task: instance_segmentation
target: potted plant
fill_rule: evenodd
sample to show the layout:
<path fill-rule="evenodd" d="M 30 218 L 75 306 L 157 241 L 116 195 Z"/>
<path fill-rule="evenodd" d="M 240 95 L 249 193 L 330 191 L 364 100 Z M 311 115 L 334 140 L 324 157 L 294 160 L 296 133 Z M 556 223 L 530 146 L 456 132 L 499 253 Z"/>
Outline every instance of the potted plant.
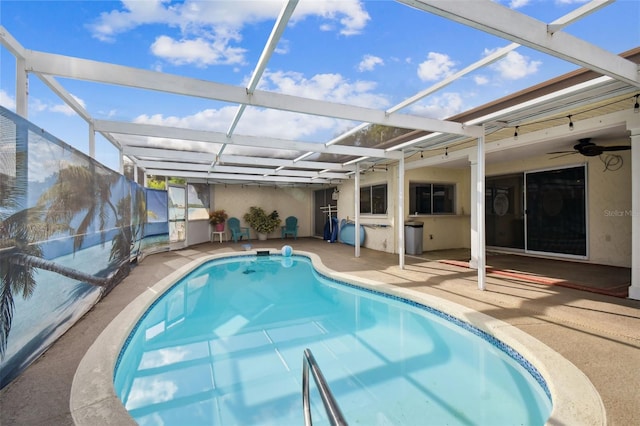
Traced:
<path fill-rule="evenodd" d="M 228 215 L 224 209 L 220 209 L 209 212 L 209 223 L 214 226 L 215 230 L 218 232 L 224 231 L 224 226 L 225 222 L 228 217 Z"/>
<path fill-rule="evenodd" d="M 267 214 L 263 208 L 252 206 L 249 210 L 243 217 L 246 223 L 256 231 L 259 240 L 266 240 L 268 234 L 274 231 L 282 223 L 276 210 L 269 214 Z"/>

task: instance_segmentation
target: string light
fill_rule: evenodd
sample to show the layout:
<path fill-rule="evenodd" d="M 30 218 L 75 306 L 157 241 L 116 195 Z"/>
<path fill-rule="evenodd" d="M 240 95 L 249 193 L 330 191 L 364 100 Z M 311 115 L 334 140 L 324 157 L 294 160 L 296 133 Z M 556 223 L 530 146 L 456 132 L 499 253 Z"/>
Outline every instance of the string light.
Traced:
<path fill-rule="evenodd" d="M 513 135 L 514 140 L 517 140 L 518 138 L 518 132 L 519 126 L 516 126 L 515 128 L 514 137 Z"/>
<path fill-rule="evenodd" d="M 570 115 L 566 117 L 569 119 L 569 129 L 571 132 L 574 128 L 574 125 L 572 121 L 572 115 Z"/>
<path fill-rule="evenodd" d="M 622 101 L 618 99 L 612 102 L 594 107 L 595 108 L 586 109 L 576 113 L 577 114 L 585 114 L 594 111 L 609 107 L 613 105 L 619 104 L 621 102 L 627 102 L 631 98 L 636 100 L 638 111 L 636 111 L 636 105 L 634 105 L 634 112 L 640 112 L 640 104 L 637 103 L 640 98 L 640 94 L 638 94 L 630 97 L 630 98 L 626 98 Z M 573 115 L 562 117 L 556 117 L 534 121 L 524 124 L 527 126 L 543 124 L 554 122 L 568 118 L 570 121 L 570 129 L 572 125 L 572 119 Z M 519 127 L 521 126 L 516 126 L 516 130 L 519 135 Z"/>

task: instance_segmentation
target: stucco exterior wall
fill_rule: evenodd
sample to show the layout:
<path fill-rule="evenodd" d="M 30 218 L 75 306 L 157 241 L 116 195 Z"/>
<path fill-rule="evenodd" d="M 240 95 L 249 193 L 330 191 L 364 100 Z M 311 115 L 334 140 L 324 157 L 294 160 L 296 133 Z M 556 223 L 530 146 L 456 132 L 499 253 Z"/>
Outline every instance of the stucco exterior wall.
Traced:
<path fill-rule="evenodd" d="M 470 169 L 437 168 L 431 167 L 405 171 L 404 202 L 405 220 L 416 220 L 424 222 L 423 233 L 423 251 L 453 248 L 470 248 Z M 398 235 L 398 211 L 396 201 L 398 190 L 398 169 L 394 166 L 385 171 L 368 172 L 360 177 L 360 187 L 387 183 L 387 215 L 361 215 L 360 222 L 365 228 L 366 235 L 364 247 L 375 249 L 391 253 L 397 253 Z M 421 182 L 444 183 L 452 183 L 456 185 L 456 214 L 450 215 L 413 215 L 409 213 L 409 185 L 410 181 Z M 354 181 L 350 180 L 339 187 L 340 195 L 338 202 L 339 219 L 348 219 L 353 220 L 355 216 L 354 191 Z"/>
<path fill-rule="evenodd" d="M 312 190 L 305 188 L 275 188 L 271 186 L 260 187 L 256 186 L 228 185 L 214 185 L 212 192 L 211 209 L 225 209 L 230 217 L 237 217 L 243 226 L 249 226 L 243 221 L 243 216 L 251 206 L 257 206 L 262 208 L 268 213 L 277 210 L 283 222 L 287 216 L 296 216 L 298 220 L 298 237 L 307 237 L 312 235 Z M 268 235 L 269 239 L 280 238 L 280 228 Z M 255 231 L 251 230 L 251 238 L 257 238 Z"/>
<path fill-rule="evenodd" d="M 547 155 L 500 163 L 486 163 L 486 176 L 545 170 L 570 166 L 587 165 L 587 201 L 588 251 L 587 262 L 616 266 L 631 267 L 631 159 L 628 150 L 616 153 L 622 157 L 622 164 L 618 170 L 605 170 L 605 166 L 599 157 L 586 157 L 574 154 L 552 159 Z M 470 248 L 470 168 L 425 167 L 406 171 L 404 183 L 404 200 L 405 220 L 416 220 L 424 222 L 423 235 L 423 250 L 428 251 L 453 248 Z M 313 191 L 305 188 L 286 188 L 215 185 L 212 191 L 212 209 L 224 208 L 230 215 L 241 219 L 250 206 L 257 205 L 269 212 L 276 209 L 283 220 L 290 215 L 298 217 L 299 236 L 313 236 Z M 387 213 L 383 215 L 361 215 L 360 222 L 365 228 L 366 237 L 364 247 L 397 254 L 398 234 L 398 214 L 396 200 L 398 189 L 398 178 L 397 165 L 385 171 L 368 171 L 360 177 L 360 187 L 387 183 Z M 409 182 L 453 183 L 456 187 L 456 213 L 452 215 L 414 215 L 409 212 Z M 354 178 L 339 185 L 338 218 L 352 220 L 356 217 Z M 278 230 L 268 238 L 280 238 Z"/>
<path fill-rule="evenodd" d="M 530 158 L 507 163 L 487 164 L 486 169 L 487 176 L 552 169 L 561 167 L 587 165 L 587 234 L 588 250 L 587 261 L 593 263 L 625 267 L 631 267 L 631 162 L 630 151 L 615 152 L 622 158 L 622 164 L 618 170 L 605 170 L 605 165 L 599 157 L 587 157 L 576 154 L 572 154 L 553 159 L 550 155 Z M 623 144 L 627 141 L 609 141 L 610 144 Z"/>
<path fill-rule="evenodd" d="M 416 169 L 408 170 L 405 174 L 405 219 L 414 220 L 424 222 L 423 233 L 423 250 L 428 251 L 455 248 L 470 248 L 470 168 L 460 169 L 432 167 Z M 411 182 L 455 184 L 455 214 L 416 215 L 409 211 L 409 186 Z"/>
<path fill-rule="evenodd" d="M 360 222 L 365 228 L 365 236 L 364 247 L 391 253 L 398 252 L 395 248 L 397 244 L 397 236 L 395 233 L 396 212 L 397 182 L 397 167 L 390 167 L 387 171 L 367 172 L 360 177 L 360 187 L 387 183 L 387 214 L 383 215 L 360 215 Z M 338 213 L 339 220 L 345 219 L 350 220 L 355 220 L 355 195 L 354 184 L 355 180 L 352 179 L 339 186 Z"/>

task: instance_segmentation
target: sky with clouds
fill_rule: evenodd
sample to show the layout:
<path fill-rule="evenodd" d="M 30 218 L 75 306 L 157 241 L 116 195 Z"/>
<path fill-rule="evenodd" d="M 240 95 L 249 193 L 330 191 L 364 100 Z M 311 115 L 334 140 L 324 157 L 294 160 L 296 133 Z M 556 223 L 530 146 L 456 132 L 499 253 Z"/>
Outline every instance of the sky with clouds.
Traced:
<path fill-rule="evenodd" d="M 511 43 L 389 0 L 300 1 L 259 83 L 258 89 L 385 110 Z M 43 1 L 3 0 L 0 4 L 0 22 L 24 48 L 101 61 L 246 87 L 284 2 L 263 0 L 205 1 L 134 0 L 116 1 Z M 94 118 L 145 123 L 168 124 L 181 127 L 226 132 L 238 106 L 214 101 L 62 79 L 61 83 Z M 433 118 L 445 118 L 575 69 L 573 65 L 520 46 L 499 61 L 470 74 L 401 111 Z M 325 142 L 360 123 L 248 107 L 235 132 L 239 134 L 258 134 L 285 139 Z M 621 0 L 567 27 L 565 31 L 617 54 L 640 45 L 640 1 Z M 87 125 L 34 76 L 29 77 L 29 119 L 84 152 L 88 152 Z M 548 23 L 581 6 L 582 0 L 513 0 L 501 4 Z M 1 48 L 0 105 L 15 110 L 15 62 L 8 50 Z M 99 139 L 98 159 L 117 168 L 116 153 L 107 141 Z"/>

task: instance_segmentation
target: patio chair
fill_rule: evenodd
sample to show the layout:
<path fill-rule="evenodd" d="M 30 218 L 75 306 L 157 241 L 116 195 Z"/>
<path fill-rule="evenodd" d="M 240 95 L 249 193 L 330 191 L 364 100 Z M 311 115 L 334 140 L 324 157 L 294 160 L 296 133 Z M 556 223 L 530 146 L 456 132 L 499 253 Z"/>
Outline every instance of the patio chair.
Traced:
<path fill-rule="evenodd" d="M 296 240 L 297 238 L 297 227 L 298 229 L 297 221 L 298 221 L 297 217 L 293 216 L 290 216 L 285 219 L 285 226 L 281 226 L 281 238 L 284 239 L 286 235 L 292 235 Z"/>
<path fill-rule="evenodd" d="M 231 233 L 231 239 L 237 243 L 239 238 L 241 240 L 244 235 L 248 241 L 250 238 L 249 227 L 240 227 L 240 220 L 234 217 L 227 219 L 227 224 L 228 228 Z"/>

